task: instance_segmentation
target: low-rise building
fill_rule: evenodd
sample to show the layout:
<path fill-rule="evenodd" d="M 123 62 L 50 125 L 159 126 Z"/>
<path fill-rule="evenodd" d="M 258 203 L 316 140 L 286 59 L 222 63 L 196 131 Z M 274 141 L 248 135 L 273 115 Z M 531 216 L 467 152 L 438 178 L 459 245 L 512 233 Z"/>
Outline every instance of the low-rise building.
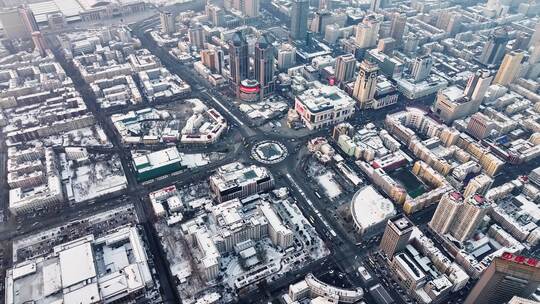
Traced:
<path fill-rule="evenodd" d="M 392 202 L 381 195 L 371 186 L 366 186 L 356 192 L 351 202 L 350 212 L 354 222 L 356 231 L 359 233 L 362 238 L 368 238 L 372 235 L 383 230 L 388 219 L 397 214 Z"/>
<path fill-rule="evenodd" d="M 273 177 L 268 169 L 254 165 L 247 167 L 238 162 L 235 162 L 218 168 L 216 173 L 210 177 L 210 184 L 213 191 L 216 196 L 218 202 L 222 202 L 236 198 L 243 198 L 272 189 L 274 186 L 274 181 Z"/>
<path fill-rule="evenodd" d="M 295 109 L 308 129 L 318 129 L 331 126 L 347 119 L 354 114 L 355 101 L 342 90 L 335 86 L 329 86 L 318 83 L 313 87 L 297 95 L 295 99 Z"/>
<path fill-rule="evenodd" d="M 145 296 L 145 291 L 151 290 L 154 284 L 142 239 L 136 227 L 124 226 L 102 237 L 96 238 L 91 235 L 66 243 L 54 247 L 53 252 L 19 263 L 7 271 L 5 288 L 6 294 L 6 303 L 12 304 L 33 302 L 38 303 L 51 303 L 55 302 L 70 303 L 115 303 L 138 299 Z"/>
<path fill-rule="evenodd" d="M 173 147 L 162 150 L 140 155 L 132 154 L 133 160 L 133 165 L 136 171 L 137 179 L 140 181 L 144 181 L 175 172 L 186 168 L 182 163 L 182 158 L 176 147 Z"/>

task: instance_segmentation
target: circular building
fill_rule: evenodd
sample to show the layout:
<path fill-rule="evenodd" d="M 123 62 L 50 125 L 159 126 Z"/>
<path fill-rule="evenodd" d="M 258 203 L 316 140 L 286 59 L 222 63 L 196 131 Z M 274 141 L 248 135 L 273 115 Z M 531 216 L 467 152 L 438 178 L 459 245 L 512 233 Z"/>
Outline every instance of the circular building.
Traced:
<path fill-rule="evenodd" d="M 256 80 L 243 79 L 241 82 L 239 90 L 239 96 L 242 101 L 248 101 L 253 102 L 259 100 L 260 88 L 259 82 Z"/>
<path fill-rule="evenodd" d="M 396 211 L 392 202 L 384 197 L 372 186 L 365 186 L 355 193 L 351 202 L 351 215 L 354 222 L 355 228 L 362 238 L 366 238 L 376 233 L 384 230 L 387 220 L 396 214 Z"/>

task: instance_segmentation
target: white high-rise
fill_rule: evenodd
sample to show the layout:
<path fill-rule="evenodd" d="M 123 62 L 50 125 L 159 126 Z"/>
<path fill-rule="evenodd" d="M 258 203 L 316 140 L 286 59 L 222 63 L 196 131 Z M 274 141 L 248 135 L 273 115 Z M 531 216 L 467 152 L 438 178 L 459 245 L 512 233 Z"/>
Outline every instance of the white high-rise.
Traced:
<path fill-rule="evenodd" d="M 361 48 L 366 48 L 375 47 L 377 44 L 379 28 L 380 28 L 380 22 L 375 15 L 369 15 L 364 18 L 363 22 L 358 24 L 356 27 L 356 44 Z"/>
<path fill-rule="evenodd" d="M 161 32 L 165 34 L 171 34 L 175 32 L 176 31 L 175 24 L 175 19 L 174 15 L 170 12 L 165 11 L 160 13 Z"/>
<path fill-rule="evenodd" d="M 278 69 L 281 70 L 285 70 L 295 65 L 296 59 L 296 48 L 294 47 L 290 44 L 284 43 L 279 48 L 277 54 L 277 61 Z"/>
<path fill-rule="evenodd" d="M 481 69 L 476 71 L 475 73 L 471 75 L 469 79 L 466 87 L 463 93 L 472 101 L 470 102 L 478 103 L 479 106 L 481 102 L 484 98 L 493 78 L 489 70 L 485 70 Z M 476 108 L 470 109 L 473 111 L 477 111 L 478 107 L 474 107 Z"/>
<path fill-rule="evenodd" d="M 425 79 L 429 76 L 432 67 L 433 61 L 432 57 L 429 55 L 424 55 L 422 56 L 416 57 L 412 65 L 411 71 L 411 75 L 415 82 L 419 82 Z"/>

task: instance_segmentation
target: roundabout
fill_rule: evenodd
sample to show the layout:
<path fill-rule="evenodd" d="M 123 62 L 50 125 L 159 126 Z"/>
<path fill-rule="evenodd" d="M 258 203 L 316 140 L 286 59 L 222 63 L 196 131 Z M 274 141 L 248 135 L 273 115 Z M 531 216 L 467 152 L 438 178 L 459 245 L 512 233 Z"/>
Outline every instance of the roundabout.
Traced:
<path fill-rule="evenodd" d="M 251 156 L 256 160 L 262 163 L 267 164 L 275 164 L 280 162 L 284 160 L 288 155 L 288 151 L 284 144 L 276 141 L 270 140 L 259 142 L 254 145 L 251 150 Z"/>

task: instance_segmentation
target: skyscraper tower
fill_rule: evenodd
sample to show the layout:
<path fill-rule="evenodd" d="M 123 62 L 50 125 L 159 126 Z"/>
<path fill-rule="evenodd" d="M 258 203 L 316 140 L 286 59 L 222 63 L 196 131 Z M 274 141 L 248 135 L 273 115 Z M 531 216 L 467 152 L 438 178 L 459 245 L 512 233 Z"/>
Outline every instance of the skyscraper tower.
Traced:
<path fill-rule="evenodd" d="M 373 13 L 374 12 L 378 11 L 381 7 L 381 1 L 383 0 L 371 0 L 370 3 L 370 9 Z"/>
<path fill-rule="evenodd" d="M 540 45 L 540 21 L 536 23 L 535 29 L 533 35 L 532 35 L 528 45 L 528 47 L 536 46 Z"/>
<path fill-rule="evenodd" d="M 225 14 L 224 10 L 221 8 L 213 4 L 207 4 L 205 8 L 206 12 L 206 14 L 210 22 L 215 26 L 222 26 L 224 20 Z"/>
<path fill-rule="evenodd" d="M 175 24 L 175 20 L 174 16 L 171 12 L 165 11 L 161 12 L 160 11 L 160 16 L 161 32 L 165 34 L 171 34 L 175 32 L 176 31 Z"/>
<path fill-rule="evenodd" d="M 23 6 L 19 8 L 19 13 L 23 23 L 25 27 L 29 33 L 33 33 L 38 31 L 40 30 L 35 18 L 34 14 L 32 10 L 26 6 Z"/>
<path fill-rule="evenodd" d="M 248 17 L 255 17 L 259 16 L 260 6 L 260 0 L 243 0 L 244 2 L 243 13 Z"/>
<path fill-rule="evenodd" d="M 245 37 L 241 31 L 238 31 L 233 34 L 232 38 L 229 42 L 229 50 L 230 70 L 231 80 L 235 86 L 238 95 L 239 90 L 240 82 L 248 77 L 249 65 L 249 61 L 248 44 Z"/>
<path fill-rule="evenodd" d="M 347 82 L 353 78 L 355 70 L 356 64 L 356 58 L 351 54 L 345 54 L 347 55 L 338 56 L 336 59 L 335 77 L 337 82 L 339 83 L 343 82 Z"/>
<path fill-rule="evenodd" d="M 402 41 L 405 28 L 407 19 L 406 15 L 402 13 L 396 13 L 398 12 L 394 13 L 391 20 L 390 35 L 392 38 L 399 42 Z"/>
<path fill-rule="evenodd" d="M 391 4 L 391 1 L 389 0 L 370 0 L 370 10 L 373 12 L 375 12 L 386 7 Z"/>
<path fill-rule="evenodd" d="M 188 33 L 189 41 L 191 45 L 197 47 L 199 50 L 204 48 L 205 39 L 204 35 L 204 31 L 202 26 L 199 22 L 192 27 L 188 30 Z"/>
<path fill-rule="evenodd" d="M 451 229 L 453 221 L 459 211 L 459 207 L 463 204 L 463 196 L 458 192 L 454 192 L 450 192 L 443 195 L 429 224 L 430 228 L 442 235 L 447 233 Z"/>
<path fill-rule="evenodd" d="M 293 40 L 305 40 L 307 33 L 309 9 L 309 0 L 293 0 L 292 4 L 291 13 L 291 18 L 290 35 Z"/>
<path fill-rule="evenodd" d="M 488 41 L 484 47 L 483 51 L 479 58 L 480 62 L 485 65 L 496 65 L 500 63 L 504 55 L 506 46 L 509 40 L 508 33 L 505 29 L 498 29 L 492 34 L 490 36 Z"/>
<path fill-rule="evenodd" d="M 505 252 L 500 257 L 496 257 L 482 275 L 465 300 L 464 304 L 501 304 L 506 303 L 514 296 L 518 296 L 526 298 L 533 294 L 540 284 L 540 262 L 536 259 Z"/>
<path fill-rule="evenodd" d="M 361 48 L 366 48 L 375 47 L 377 44 L 378 34 L 380 26 L 380 21 L 373 15 L 368 15 L 363 19 L 362 23 L 359 23 L 356 28 L 356 44 Z"/>
<path fill-rule="evenodd" d="M 442 235 L 448 233 L 461 243 L 471 237 L 480 224 L 483 218 L 488 212 L 490 205 L 483 196 L 476 194 L 472 195 L 465 199 L 457 192 L 451 192 L 446 194 L 442 197 L 432 218 L 429 225 L 433 230 Z"/>
<path fill-rule="evenodd" d="M 25 38 L 30 36 L 31 33 L 28 32 L 25 26 L 21 20 L 20 14 L 18 8 L 2 8 L 0 11 L 0 23 L 2 23 L 3 30 L 5 38 L 12 39 Z"/>
<path fill-rule="evenodd" d="M 419 82 L 425 79 L 429 76 L 432 67 L 433 61 L 432 57 L 429 55 L 422 55 L 424 56 L 416 57 L 412 65 L 411 71 L 411 75 L 415 82 Z"/>
<path fill-rule="evenodd" d="M 32 33 L 32 40 L 36 49 L 37 49 L 42 57 L 44 57 L 47 55 L 46 51 L 47 47 L 46 43 L 41 32 L 37 31 Z"/>
<path fill-rule="evenodd" d="M 476 112 L 485 96 L 493 78 L 489 70 L 481 70 L 477 70 L 477 71 L 470 76 L 466 87 L 464 91 L 464 95 L 467 96 L 474 105 L 471 108 L 471 112 Z"/>
<path fill-rule="evenodd" d="M 378 73 L 379 69 L 377 65 L 369 61 L 365 60 L 360 64 L 360 70 L 355 83 L 353 91 L 353 97 L 358 100 L 360 108 L 364 109 L 370 107 L 374 97 L 376 90 L 377 81 Z"/>
<path fill-rule="evenodd" d="M 224 53 L 222 49 L 220 48 L 215 50 L 215 61 L 216 73 L 222 75 L 223 75 L 224 57 Z"/>
<path fill-rule="evenodd" d="M 379 247 L 386 255 L 391 260 L 395 253 L 404 249 L 408 242 L 413 231 L 413 225 L 408 218 L 403 215 L 399 215 L 390 219 L 389 219 L 380 243 Z"/>
<path fill-rule="evenodd" d="M 407 33 L 409 34 L 405 36 L 403 40 L 403 51 L 407 53 L 411 53 L 411 54 L 415 53 L 418 48 L 420 39 L 418 35 L 414 33 Z"/>
<path fill-rule="evenodd" d="M 451 232 L 452 236 L 461 242 L 462 242 L 470 238 L 479 226 L 490 207 L 490 205 L 482 195 L 475 194 L 466 198 L 457 217 L 455 218 L 455 222 Z"/>
<path fill-rule="evenodd" d="M 527 50 L 528 48 L 529 43 L 531 39 L 531 35 L 525 32 L 519 31 L 521 32 L 517 32 L 515 38 L 514 42 L 512 46 L 512 50 Z"/>
<path fill-rule="evenodd" d="M 277 64 L 279 70 L 285 70 L 291 67 L 295 64 L 296 60 L 296 48 L 292 46 L 293 45 L 286 43 L 282 43 L 284 44 L 281 44 L 278 50 L 277 60 L 278 60 Z"/>
<path fill-rule="evenodd" d="M 522 62 L 524 61 L 524 53 L 521 51 L 512 51 L 504 57 L 504 59 L 495 77 L 494 82 L 495 83 L 503 85 L 507 85 L 514 81 L 520 71 Z"/>
<path fill-rule="evenodd" d="M 261 101 L 264 97 L 264 96 L 273 91 L 274 87 L 274 81 L 273 83 L 274 73 L 273 69 L 274 63 L 274 47 L 271 43 L 269 38 L 266 34 L 262 34 L 259 38 L 255 46 L 254 70 L 255 74 L 255 79 L 258 81 L 262 91 L 260 95 Z"/>

